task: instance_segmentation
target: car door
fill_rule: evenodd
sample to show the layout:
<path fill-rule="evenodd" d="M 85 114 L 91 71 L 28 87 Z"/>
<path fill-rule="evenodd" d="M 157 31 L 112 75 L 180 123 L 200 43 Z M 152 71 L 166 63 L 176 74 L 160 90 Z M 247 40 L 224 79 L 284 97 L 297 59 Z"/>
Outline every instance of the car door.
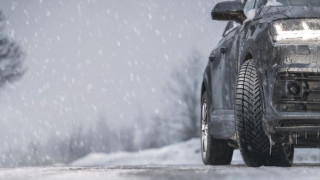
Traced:
<path fill-rule="evenodd" d="M 225 139 L 229 138 L 235 134 L 234 107 L 234 98 L 236 81 L 237 67 L 237 45 L 238 39 L 239 25 L 233 22 L 229 22 L 224 32 L 222 40 L 219 43 L 216 49 L 212 53 L 210 57 L 211 67 L 211 97 L 212 97 L 210 109 L 210 126 L 212 130 L 211 133 L 214 138 L 221 139 Z"/>
<path fill-rule="evenodd" d="M 212 92 L 212 99 L 213 97 L 212 103 L 215 113 L 232 114 L 233 116 L 233 112 L 221 112 L 235 109 L 234 108 L 234 99 L 237 70 L 237 47 L 239 27 L 241 26 L 235 22 L 229 22 L 226 27 L 222 38 L 214 52 L 214 59 L 211 66 L 212 88 L 211 86 Z"/>
<path fill-rule="evenodd" d="M 239 66 L 238 59 L 240 42 L 239 39 L 239 31 L 242 26 L 234 21 L 230 21 L 227 25 L 223 34 L 223 38 L 219 43 L 216 49 L 212 52 L 211 56 L 214 57 L 212 62 L 211 69 L 211 74 L 212 80 L 211 84 L 212 94 L 212 109 L 217 115 L 221 114 L 228 114 L 233 117 L 235 89 L 238 69 L 241 68 L 237 66 Z M 245 13 L 247 16 L 255 10 L 256 0 L 243 0 Z"/>

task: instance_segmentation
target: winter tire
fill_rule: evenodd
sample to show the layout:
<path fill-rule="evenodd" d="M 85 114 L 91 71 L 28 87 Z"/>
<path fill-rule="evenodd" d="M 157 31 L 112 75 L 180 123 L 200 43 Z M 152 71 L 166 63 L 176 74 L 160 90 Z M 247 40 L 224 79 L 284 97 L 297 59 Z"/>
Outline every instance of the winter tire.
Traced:
<path fill-rule="evenodd" d="M 281 144 L 273 144 L 271 149 L 270 146 L 270 141 L 263 128 L 263 124 L 262 119 L 264 111 L 263 110 L 264 100 L 260 81 L 257 72 L 254 60 L 248 60 L 243 64 L 238 76 L 236 92 L 235 107 L 236 129 L 237 131 L 239 148 L 244 161 L 247 165 L 252 167 L 267 166 L 278 166 L 287 167 L 292 165 L 294 149 L 292 146 L 284 146 Z"/>

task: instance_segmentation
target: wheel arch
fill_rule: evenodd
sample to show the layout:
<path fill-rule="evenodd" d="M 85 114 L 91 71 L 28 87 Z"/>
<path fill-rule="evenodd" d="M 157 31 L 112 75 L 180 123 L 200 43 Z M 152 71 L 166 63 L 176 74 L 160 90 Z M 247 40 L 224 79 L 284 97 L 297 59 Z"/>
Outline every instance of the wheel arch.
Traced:
<path fill-rule="evenodd" d="M 201 87 L 201 97 L 202 97 L 207 88 L 206 89 L 206 85 L 205 81 L 203 81 Z"/>
<path fill-rule="evenodd" d="M 211 101 L 211 97 L 212 99 L 210 85 L 209 83 L 210 77 L 207 77 L 211 75 L 208 75 L 207 71 L 206 71 L 203 76 L 203 78 L 201 86 L 201 92 L 200 96 L 201 94 L 200 98 L 202 98 L 203 95 L 206 90 L 208 98 L 208 102 L 210 105 Z"/>
<path fill-rule="evenodd" d="M 243 58 L 241 66 L 244 62 L 245 62 L 251 59 L 255 59 L 254 58 L 251 52 L 247 52 Z"/>

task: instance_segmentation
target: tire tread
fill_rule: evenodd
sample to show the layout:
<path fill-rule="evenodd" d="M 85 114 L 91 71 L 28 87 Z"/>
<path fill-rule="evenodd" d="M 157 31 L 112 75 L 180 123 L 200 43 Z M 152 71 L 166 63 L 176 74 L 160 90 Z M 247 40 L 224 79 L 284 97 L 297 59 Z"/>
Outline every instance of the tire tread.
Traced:
<path fill-rule="evenodd" d="M 292 157 L 288 158 L 286 154 L 282 145 L 278 144 L 274 145 L 270 155 L 270 142 L 268 136 L 265 134 L 262 123 L 263 113 L 263 105 L 262 90 L 260 87 L 260 83 L 254 60 L 249 60 L 244 62 L 240 71 L 237 82 L 235 105 L 235 109 L 236 127 L 238 135 L 238 142 L 240 151 L 244 161 L 248 166 L 257 167 L 264 165 L 267 166 L 292 166 Z"/>

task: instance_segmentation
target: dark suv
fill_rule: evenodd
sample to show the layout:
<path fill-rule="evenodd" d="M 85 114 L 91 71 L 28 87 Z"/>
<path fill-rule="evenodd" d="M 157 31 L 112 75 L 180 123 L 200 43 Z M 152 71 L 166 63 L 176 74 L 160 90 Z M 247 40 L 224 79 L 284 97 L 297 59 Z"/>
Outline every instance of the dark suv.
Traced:
<path fill-rule="evenodd" d="M 294 148 L 307 147 L 320 147 L 320 20 L 320 0 L 247 0 L 243 3 L 239 1 L 222 2 L 217 4 L 212 11 L 212 19 L 229 21 L 218 45 L 210 54 L 209 61 L 204 73 L 201 95 L 201 133 L 201 141 L 202 157 L 204 164 L 213 165 L 223 165 L 230 164 L 234 149 L 239 148 L 246 165 L 254 167 L 263 166 L 292 166 Z"/>

